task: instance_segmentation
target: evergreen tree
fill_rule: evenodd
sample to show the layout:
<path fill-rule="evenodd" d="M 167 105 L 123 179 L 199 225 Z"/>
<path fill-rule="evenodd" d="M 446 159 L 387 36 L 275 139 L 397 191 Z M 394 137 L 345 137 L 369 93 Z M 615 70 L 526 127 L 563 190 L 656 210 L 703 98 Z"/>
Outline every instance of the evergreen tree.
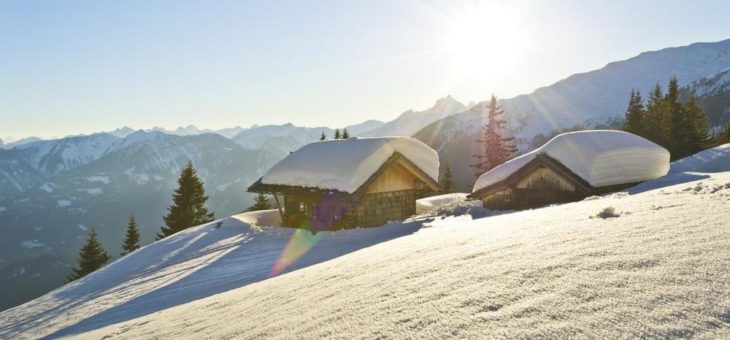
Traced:
<path fill-rule="evenodd" d="M 684 111 L 682 106 L 679 102 L 679 89 L 678 82 L 676 77 L 672 77 L 669 82 L 667 93 L 664 100 L 665 110 L 665 117 L 668 117 L 669 126 L 668 133 L 666 136 L 668 148 L 673 159 L 679 159 L 689 154 L 690 145 L 688 145 L 694 130 L 693 123 Z"/>
<path fill-rule="evenodd" d="M 668 131 L 667 132 L 668 125 L 666 121 L 666 116 L 663 111 L 664 94 L 659 83 L 657 83 L 650 93 L 648 100 L 642 125 L 644 128 L 644 134 L 642 136 L 662 146 L 666 146 Z"/>
<path fill-rule="evenodd" d="M 326 136 L 324 132 L 322 132 L 320 139 L 320 141 L 322 141 L 326 140 Z"/>
<path fill-rule="evenodd" d="M 709 146 L 709 122 L 703 110 L 697 106 L 695 98 L 691 97 L 689 101 L 682 106 L 682 114 L 685 115 L 689 125 L 683 128 L 687 130 L 686 134 L 687 138 L 685 142 L 685 154 L 680 156 L 685 157 L 703 150 Z"/>
<path fill-rule="evenodd" d="M 439 185 L 441 194 L 442 193 L 452 193 L 454 190 L 453 175 L 451 169 L 448 165 L 445 165 L 444 171 L 442 174 L 441 179 Z"/>
<path fill-rule="evenodd" d="M 340 139 L 341 137 L 340 131 L 338 127 L 335 131 L 334 135 L 334 139 Z"/>
<path fill-rule="evenodd" d="M 488 111 L 487 123 L 483 127 L 483 139 L 478 140 L 483 146 L 483 154 L 474 156 L 480 161 L 474 166 L 478 169 L 477 175 L 486 172 L 510 159 L 517 151 L 513 141 L 514 137 L 508 137 L 504 131 L 506 121 L 500 117 L 505 113 L 498 104 L 496 96 L 492 95 L 490 100 L 486 107 Z"/>
<path fill-rule="evenodd" d="M 255 198 L 255 204 L 248 208 L 248 211 L 255 211 L 272 209 L 273 205 L 272 205 L 267 197 L 262 193 L 258 193 L 256 197 Z"/>
<path fill-rule="evenodd" d="M 140 235 L 138 227 L 135 218 L 132 213 L 129 218 L 128 223 L 125 239 L 122 246 L 122 251 L 121 256 L 124 256 L 139 248 L 140 248 Z"/>
<path fill-rule="evenodd" d="M 728 143 L 730 143 L 730 119 L 729 119 L 726 124 L 726 125 L 722 131 L 717 135 L 715 139 L 715 143 L 716 145 L 720 145 Z"/>
<path fill-rule="evenodd" d="M 625 117 L 623 129 L 628 132 L 633 133 L 639 135 L 644 135 L 644 130 L 642 125 L 644 118 L 644 108 L 642 98 L 640 92 L 637 90 L 632 90 L 630 96 L 628 107 L 626 112 Z"/>
<path fill-rule="evenodd" d="M 349 139 L 350 137 L 350 136 L 347 129 L 345 128 L 343 131 L 341 138 L 342 139 Z"/>
<path fill-rule="evenodd" d="M 168 213 L 164 218 L 165 225 L 157 235 L 158 240 L 166 237 L 188 228 L 214 220 L 214 214 L 208 211 L 204 206 L 208 198 L 205 194 L 204 187 L 202 182 L 197 175 L 196 171 L 193 167 L 192 162 L 188 162 L 186 166 L 182 169 L 178 182 L 178 187 L 173 194 L 173 203 L 168 209 Z"/>
<path fill-rule="evenodd" d="M 67 282 L 71 282 L 76 280 L 97 270 L 107 263 L 110 257 L 97 239 L 97 234 L 93 225 L 85 243 L 82 247 L 80 251 L 77 265 L 67 277 Z"/>

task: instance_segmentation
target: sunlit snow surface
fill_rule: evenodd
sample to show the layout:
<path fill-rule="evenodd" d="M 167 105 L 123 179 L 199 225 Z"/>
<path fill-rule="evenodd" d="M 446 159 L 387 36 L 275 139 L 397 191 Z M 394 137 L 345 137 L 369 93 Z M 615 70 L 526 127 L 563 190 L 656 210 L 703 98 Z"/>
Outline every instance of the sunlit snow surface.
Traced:
<path fill-rule="evenodd" d="M 0 338 L 76 336 L 82 338 L 120 337 L 125 338 L 323 338 L 453 338 L 603 338 L 730 337 L 730 224 L 726 215 L 730 208 L 730 157 L 722 161 L 709 154 L 684 162 L 685 172 L 671 172 L 668 176 L 630 191 L 563 205 L 472 220 L 471 215 L 439 216 L 376 228 L 316 233 L 317 241 L 281 275 L 268 279 L 295 232 L 291 229 L 251 227 L 249 223 L 277 216 L 269 212 L 259 216 L 241 215 L 224 220 L 218 229 L 214 223 L 189 230 L 145 248 L 73 284 L 62 287 L 38 299 L 0 314 Z M 614 208 L 617 217 L 603 219 L 596 216 L 607 208 Z M 711 158 L 716 162 L 713 173 L 702 173 Z"/>

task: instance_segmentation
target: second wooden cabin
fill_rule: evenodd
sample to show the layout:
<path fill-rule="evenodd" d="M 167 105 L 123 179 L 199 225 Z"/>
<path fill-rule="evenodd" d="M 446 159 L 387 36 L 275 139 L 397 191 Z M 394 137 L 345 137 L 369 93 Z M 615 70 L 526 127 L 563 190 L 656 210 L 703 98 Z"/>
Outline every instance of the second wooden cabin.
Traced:
<path fill-rule="evenodd" d="M 438 190 L 438 172 L 439 166 L 438 153 L 421 142 L 407 137 L 388 137 L 384 138 L 356 138 L 315 142 L 304 146 L 275 165 L 255 183 L 249 187 L 248 191 L 273 195 L 280 210 L 283 226 L 315 228 L 344 228 L 381 225 L 393 220 L 401 220 L 415 214 L 416 199 Z"/>
<path fill-rule="evenodd" d="M 469 198 L 481 199 L 485 208 L 496 210 L 519 210 L 539 207 L 551 204 L 571 202 L 580 200 L 586 197 L 625 189 L 638 183 L 664 176 L 669 170 L 669 152 L 660 146 L 641 137 L 621 131 L 594 130 L 561 134 L 536 150 L 516 158 L 496 167 L 479 177 Z"/>

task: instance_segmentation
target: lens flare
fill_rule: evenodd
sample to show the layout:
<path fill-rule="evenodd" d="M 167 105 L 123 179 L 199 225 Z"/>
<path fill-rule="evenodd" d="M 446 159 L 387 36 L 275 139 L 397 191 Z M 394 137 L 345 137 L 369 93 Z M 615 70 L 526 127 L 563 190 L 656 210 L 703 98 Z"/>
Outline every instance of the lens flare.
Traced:
<path fill-rule="evenodd" d="M 317 234 L 305 229 L 297 229 L 292 235 L 277 261 L 272 268 L 269 276 L 272 277 L 278 275 L 304 255 L 314 246 L 316 245 L 321 238 L 321 234 Z"/>

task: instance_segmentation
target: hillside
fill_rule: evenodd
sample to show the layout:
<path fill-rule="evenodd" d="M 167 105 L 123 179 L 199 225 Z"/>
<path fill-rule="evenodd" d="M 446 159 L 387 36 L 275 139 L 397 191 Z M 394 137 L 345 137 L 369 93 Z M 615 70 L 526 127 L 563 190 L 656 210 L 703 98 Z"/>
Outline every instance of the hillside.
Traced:
<path fill-rule="evenodd" d="M 105 140 L 112 139 L 102 151 L 95 136 L 70 138 L 57 141 L 44 141 L 39 148 L 33 142 L 24 149 L 0 150 L 0 187 L 13 189 L 18 184 L 23 190 L 3 190 L 9 196 L 0 198 L 0 284 L 0 309 L 21 303 L 61 285 L 76 257 L 78 250 L 92 225 L 96 226 L 101 242 L 114 257 L 119 253 L 126 221 L 130 213 L 135 213 L 141 230 L 143 245 L 151 242 L 160 227 L 182 166 L 189 160 L 193 162 L 205 184 L 209 197 L 208 206 L 219 216 L 227 216 L 241 211 L 252 204 L 252 195 L 245 194 L 245 188 L 279 159 L 266 151 L 246 149 L 221 136 L 214 134 L 181 136 L 139 131 L 122 139 L 104 134 Z M 49 171 L 47 178 L 33 168 L 31 163 Z M 28 151 L 40 151 L 34 154 Z"/>
<path fill-rule="evenodd" d="M 578 73 L 546 87 L 540 88 L 532 93 L 501 101 L 507 111 L 528 115 L 529 123 L 525 132 L 531 135 L 548 132 L 561 127 L 571 127 L 577 124 L 603 123 L 612 118 L 623 115 L 630 91 L 635 88 L 646 94 L 656 83 L 665 84 L 671 76 L 676 76 L 682 86 L 730 67 L 730 39 L 718 42 L 706 43 L 695 43 L 687 46 L 667 48 L 656 51 L 645 52 L 627 60 L 613 62 L 600 69 L 584 73 Z"/>
<path fill-rule="evenodd" d="M 88 277 L 0 315 L 0 337 L 75 336 L 81 338 L 217 337 L 274 338 L 448 337 L 471 338 L 492 337 L 515 338 L 550 337 L 556 338 L 687 337 L 721 338 L 730 336 L 730 236 L 725 212 L 730 206 L 730 143 L 674 163 L 670 175 L 622 193 L 587 199 L 581 202 L 473 220 L 469 215 L 413 220 L 410 224 L 341 232 L 310 235 L 301 242 L 289 241 L 287 248 L 299 251 L 281 251 L 292 231 L 278 228 L 251 228 L 243 216 L 226 219 L 218 230 L 212 225 L 201 226 L 148 246 Z M 304 266 L 326 260 L 334 246 L 349 248 L 338 255 L 357 251 L 264 281 L 249 279 L 278 268 L 275 261 L 306 253 L 295 266 Z M 607 207 L 614 207 L 619 216 L 605 219 L 596 216 Z"/>

